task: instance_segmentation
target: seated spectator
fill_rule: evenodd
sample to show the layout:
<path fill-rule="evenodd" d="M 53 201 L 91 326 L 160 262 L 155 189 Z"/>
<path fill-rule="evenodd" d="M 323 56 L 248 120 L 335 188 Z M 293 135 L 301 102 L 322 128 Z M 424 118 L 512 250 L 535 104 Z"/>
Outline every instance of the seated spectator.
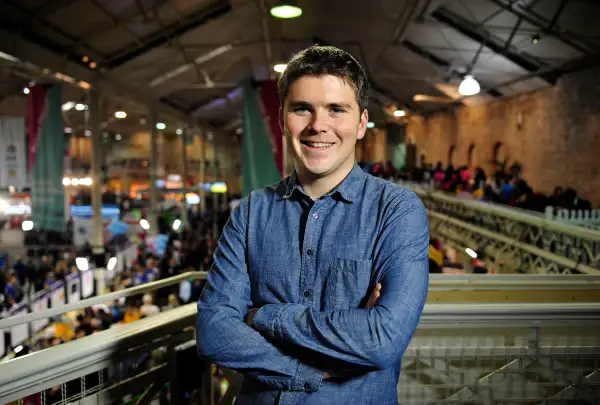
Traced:
<path fill-rule="evenodd" d="M 142 299 L 143 304 L 140 308 L 139 312 L 140 312 L 141 317 L 147 317 L 158 314 L 160 311 L 159 307 L 153 304 L 153 300 L 151 295 L 149 294 L 145 294 Z"/>

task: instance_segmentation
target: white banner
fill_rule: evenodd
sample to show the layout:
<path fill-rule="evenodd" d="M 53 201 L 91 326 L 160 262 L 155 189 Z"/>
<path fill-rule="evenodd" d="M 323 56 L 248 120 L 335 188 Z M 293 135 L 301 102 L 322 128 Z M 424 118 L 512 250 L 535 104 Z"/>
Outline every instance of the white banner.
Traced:
<path fill-rule="evenodd" d="M 11 346 L 13 347 L 23 342 L 29 338 L 29 323 L 24 323 L 19 325 L 13 326 L 11 329 Z M 21 304 L 17 307 L 9 311 L 9 316 L 15 316 L 24 315 L 28 313 L 26 304 Z"/>
<path fill-rule="evenodd" d="M 32 312 L 37 313 L 46 311 L 48 308 L 48 295 L 45 291 L 41 291 L 37 293 L 32 298 L 32 302 L 31 306 L 32 308 Z M 47 318 L 46 318 L 35 321 L 32 322 L 32 328 L 35 333 L 47 326 L 49 322 Z"/>
<path fill-rule="evenodd" d="M 67 288 L 67 295 L 68 303 L 78 302 L 81 298 L 81 284 L 80 277 L 78 273 L 71 273 L 65 277 Z"/>
<path fill-rule="evenodd" d="M 66 300 L 65 297 L 65 287 L 63 282 L 60 281 L 53 284 L 51 288 L 51 307 L 54 308 L 64 305 Z"/>
<path fill-rule="evenodd" d="M 0 329 L 0 358 L 2 358 L 5 354 L 5 346 L 4 331 Z M 0 319 L 2 319 L 1 317 Z"/>
<path fill-rule="evenodd" d="M 93 294 L 94 290 L 94 278 L 92 269 L 90 269 L 81 273 L 81 298 L 85 299 L 89 297 Z"/>
<path fill-rule="evenodd" d="M 0 120 L 0 188 L 6 188 L 13 186 L 19 189 L 26 187 L 26 166 L 25 119 L 20 117 L 2 117 Z"/>
<path fill-rule="evenodd" d="M 0 329 L 0 358 L 4 357 L 5 353 L 5 344 L 4 331 Z M 3 319 L 5 316 L 6 318 L 6 313 L 2 312 L 0 312 L 0 319 Z"/>

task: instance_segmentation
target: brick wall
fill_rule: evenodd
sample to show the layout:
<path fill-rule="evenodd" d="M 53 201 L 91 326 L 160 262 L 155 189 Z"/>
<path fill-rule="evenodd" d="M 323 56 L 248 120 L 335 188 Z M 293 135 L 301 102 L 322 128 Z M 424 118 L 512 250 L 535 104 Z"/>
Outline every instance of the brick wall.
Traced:
<path fill-rule="evenodd" d="M 510 162 L 518 161 L 523 166 L 523 176 L 536 191 L 548 193 L 556 186 L 573 187 L 585 198 L 591 200 L 595 206 L 600 206 L 600 68 L 593 68 L 563 77 L 557 85 L 543 90 L 500 100 L 489 104 L 469 107 L 462 107 L 448 113 L 439 114 L 429 118 L 413 117 L 408 121 L 407 130 L 408 141 L 416 144 L 418 155 L 425 154 L 428 162 L 435 163 L 441 161 L 446 165 L 448 161 L 449 150 L 454 146 L 453 163 L 457 165 L 467 164 L 469 148 L 473 148 L 472 157 L 473 165 L 481 165 L 489 174 L 492 169 L 491 163 L 496 145 L 501 145 L 502 152 Z"/>

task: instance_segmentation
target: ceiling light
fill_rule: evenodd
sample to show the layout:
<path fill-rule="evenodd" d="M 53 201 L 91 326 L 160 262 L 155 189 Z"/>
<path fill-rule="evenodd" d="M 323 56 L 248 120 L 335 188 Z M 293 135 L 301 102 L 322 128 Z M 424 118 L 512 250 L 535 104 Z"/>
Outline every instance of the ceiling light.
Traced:
<path fill-rule="evenodd" d="M 537 44 L 540 40 L 541 39 L 539 34 L 535 34 L 532 38 L 532 44 Z"/>
<path fill-rule="evenodd" d="M 478 256 L 476 252 L 472 249 L 470 248 L 466 248 L 465 250 L 466 252 L 471 258 L 476 259 Z"/>
<path fill-rule="evenodd" d="M 158 122 L 157 124 L 156 122 L 156 129 L 161 130 L 162 130 L 166 129 L 166 124 L 162 122 Z"/>
<path fill-rule="evenodd" d="M 114 270 L 116 266 L 118 261 L 117 257 L 114 257 L 114 256 L 110 258 L 107 264 L 107 269 L 108 271 L 112 271 Z"/>
<path fill-rule="evenodd" d="M 373 122 L 368 122 L 367 127 L 368 128 L 373 128 L 375 127 L 375 123 Z"/>
<path fill-rule="evenodd" d="M 404 110 L 395 110 L 393 114 L 396 117 L 402 117 L 406 115 L 404 114 L 406 114 Z"/>
<path fill-rule="evenodd" d="M 122 137 L 118 132 L 115 136 L 115 140 L 116 140 L 118 141 L 122 139 Z"/>
<path fill-rule="evenodd" d="M 78 111 L 82 111 L 86 109 L 86 106 L 85 105 L 81 103 L 78 103 L 75 105 L 75 109 Z"/>
<path fill-rule="evenodd" d="M 89 263 L 87 258 L 83 257 L 78 257 L 75 259 L 76 265 L 76 267 L 81 271 L 87 271 L 89 268 Z"/>
<path fill-rule="evenodd" d="M 183 130 L 180 128 L 179 127 L 176 131 L 177 136 L 178 135 L 182 135 L 183 134 Z"/>
<path fill-rule="evenodd" d="M 69 134 L 73 133 L 72 132 L 72 128 L 70 127 L 64 127 L 64 133 Z"/>
<path fill-rule="evenodd" d="M 84 134 L 87 138 L 88 137 L 92 135 L 92 131 L 88 129 L 84 130 Z"/>
<path fill-rule="evenodd" d="M 270 14 L 274 17 L 283 19 L 287 19 L 296 18 L 302 15 L 302 9 L 296 5 L 293 1 L 289 0 L 285 1 L 280 1 L 270 9 Z"/>
<path fill-rule="evenodd" d="M 82 62 L 85 63 L 89 62 L 89 57 L 87 56 L 83 56 L 82 58 Z"/>
<path fill-rule="evenodd" d="M 140 225 L 144 230 L 148 230 L 150 229 L 150 225 L 148 221 L 145 219 L 141 219 L 140 221 Z"/>
<path fill-rule="evenodd" d="M 0 51 L 0 58 L 12 62 L 18 62 L 19 60 L 19 59 L 11 55 Z"/>
<path fill-rule="evenodd" d="M 480 91 L 480 86 L 478 82 L 474 78 L 472 75 L 466 75 L 463 80 L 460 84 L 458 90 L 461 95 L 466 96 L 470 96 L 478 94 Z"/>
<path fill-rule="evenodd" d="M 119 119 L 123 119 L 127 117 L 127 113 L 124 111 L 116 111 L 114 114 L 115 117 Z"/>
<path fill-rule="evenodd" d="M 67 102 L 62 105 L 62 111 L 68 111 L 74 108 L 75 108 L 75 103 L 71 101 Z"/>
<path fill-rule="evenodd" d="M 97 66 L 96 62 L 93 62 L 93 61 L 89 63 L 89 67 L 92 69 L 95 69 Z"/>
<path fill-rule="evenodd" d="M 23 88 L 23 93 L 27 95 L 30 94 L 30 89 L 28 87 L 24 87 L 26 88 Z"/>
<path fill-rule="evenodd" d="M 286 64 L 276 64 L 273 69 L 274 69 L 275 72 L 279 73 L 283 73 L 285 70 L 287 66 Z"/>

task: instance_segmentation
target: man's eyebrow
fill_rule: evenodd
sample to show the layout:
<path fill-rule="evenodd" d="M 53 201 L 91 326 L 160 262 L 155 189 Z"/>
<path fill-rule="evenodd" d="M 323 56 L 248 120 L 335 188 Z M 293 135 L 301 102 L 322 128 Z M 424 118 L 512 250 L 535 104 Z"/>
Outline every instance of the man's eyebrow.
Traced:
<path fill-rule="evenodd" d="M 348 103 L 338 102 L 328 103 L 328 107 L 339 107 L 347 109 L 352 109 L 352 105 Z"/>
<path fill-rule="evenodd" d="M 304 107 L 311 106 L 311 104 L 309 102 L 297 100 L 293 100 L 291 101 L 290 101 L 286 104 L 290 107 Z"/>
<path fill-rule="evenodd" d="M 298 100 L 299 101 L 290 101 L 286 104 L 290 107 L 312 107 L 312 104 L 306 101 L 302 101 Z M 351 109 L 353 108 L 351 104 L 350 103 L 340 102 L 331 102 L 327 104 L 327 107 L 332 108 L 330 107 L 335 107 L 347 109 Z"/>

